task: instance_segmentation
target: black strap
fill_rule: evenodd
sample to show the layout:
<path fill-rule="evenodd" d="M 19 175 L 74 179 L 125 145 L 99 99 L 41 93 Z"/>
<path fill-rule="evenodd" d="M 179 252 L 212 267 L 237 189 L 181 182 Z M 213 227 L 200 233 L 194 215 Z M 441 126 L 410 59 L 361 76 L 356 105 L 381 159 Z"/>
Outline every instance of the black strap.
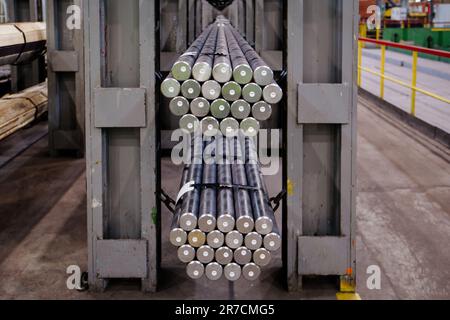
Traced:
<path fill-rule="evenodd" d="M 25 50 L 27 43 L 26 35 L 24 31 L 20 29 L 17 25 L 14 24 L 14 26 L 18 31 L 22 33 L 23 38 L 24 42 L 23 44 L 20 52 L 16 59 L 11 65 L 16 66 L 22 55 Z"/>
<path fill-rule="evenodd" d="M 28 43 L 27 40 L 25 32 L 16 25 L 14 23 L 14 26 L 18 31 L 22 33 L 23 38 L 24 42 L 19 53 L 17 57 L 13 63 L 10 64 L 13 66 L 18 66 L 28 64 L 35 60 L 36 59 L 42 56 L 44 56 L 47 51 L 47 50 L 45 47 L 42 51 L 35 53 L 35 55 L 26 63 L 19 63 L 20 59 L 27 48 Z"/>
<path fill-rule="evenodd" d="M 161 82 L 163 80 L 163 76 L 161 72 L 155 72 L 155 75 L 158 81 Z"/>
<path fill-rule="evenodd" d="M 195 188 L 206 189 L 210 188 L 221 189 L 245 190 L 254 191 L 262 191 L 261 189 L 254 187 L 238 185 L 216 184 L 197 184 L 192 186 Z M 160 193 L 156 192 L 157 197 L 166 207 L 172 214 L 175 214 L 177 204 L 175 200 L 168 195 L 164 190 L 160 190 Z M 269 203 L 275 213 L 279 208 L 283 200 L 287 193 L 287 190 L 282 190 L 277 196 L 270 198 Z"/>
<path fill-rule="evenodd" d="M 35 110 L 34 120 L 36 120 L 38 118 L 39 110 L 38 105 L 34 103 L 34 102 L 31 98 L 27 97 L 19 97 L 10 96 L 2 98 L 4 100 L 11 100 L 23 99 L 29 101 L 33 106 Z"/>
<path fill-rule="evenodd" d="M 276 78 L 276 81 L 277 83 L 282 81 L 285 80 L 286 76 L 287 78 L 287 72 L 286 70 L 282 70 L 282 71 L 279 76 L 277 80 Z"/>
<path fill-rule="evenodd" d="M 198 189 L 218 189 L 216 190 L 225 189 L 241 190 L 256 191 L 263 191 L 262 189 L 255 187 L 241 185 L 233 184 L 227 184 L 214 183 L 210 184 L 195 184 L 191 186 Z"/>

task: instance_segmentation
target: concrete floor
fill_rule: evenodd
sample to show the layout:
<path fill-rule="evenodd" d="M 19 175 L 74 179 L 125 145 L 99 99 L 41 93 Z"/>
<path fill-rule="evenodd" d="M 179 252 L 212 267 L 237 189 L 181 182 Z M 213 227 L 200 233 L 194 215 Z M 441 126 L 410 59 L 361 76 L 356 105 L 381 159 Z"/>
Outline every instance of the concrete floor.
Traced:
<path fill-rule="evenodd" d="M 439 298 L 450 299 L 450 252 L 447 248 L 450 238 L 450 150 L 444 148 L 375 108 L 368 101 L 362 101 L 359 110 L 359 155 L 358 160 L 359 190 L 357 214 L 358 237 L 357 249 L 358 269 L 358 290 L 363 299 L 430 299 Z M 250 299 L 333 299 L 335 291 L 332 287 L 316 285 L 299 294 L 287 294 L 280 285 L 280 257 L 264 272 L 261 281 L 253 284 L 243 281 L 236 285 L 234 296 L 230 295 L 228 284 L 224 281 L 214 284 L 205 280 L 195 282 L 187 279 L 182 264 L 176 262 L 175 249 L 169 245 L 164 231 L 163 252 L 163 269 L 160 292 L 155 295 L 142 295 L 136 283 L 118 283 L 102 294 L 73 292 L 66 289 L 66 268 L 70 265 L 77 265 L 86 270 L 86 214 L 84 161 L 67 158 L 49 159 L 47 149 L 47 141 L 43 139 L 0 170 L 0 261 L 0 299 L 96 299 L 137 298 L 156 299 L 173 298 L 196 299 L 227 299 L 231 297 Z M 378 265 L 382 271 L 382 290 L 371 291 L 366 288 L 366 269 L 372 265 Z M 165 185 L 178 184 L 179 172 L 164 160 L 163 173 Z M 273 194 L 279 189 L 279 179 L 275 178 L 269 184 Z M 167 219 L 163 219 L 163 227 L 167 229 Z"/>
<path fill-rule="evenodd" d="M 442 62 L 419 58 L 418 64 L 417 83 L 417 87 L 441 96 L 450 100 L 450 64 Z M 446 103 L 427 96 L 417 92 L 416 109 L 416 116 L 420 119 L 450 134 L 450 105 Z M 387 50 L 386 55 L 386 75 L 407 83 L 411 83 L 412 75 L 412 56 Z M 387 80 L 385 82 L 385 100 L 403 110 L 407 112 L 411 112 L 411 90 Z M 362 66 L 377 72 L 380 72 L 381 49 L 369 48 L 363 50 Z M 380 94 L 380 78 L 364 71 L 362 73 L 362 88 L 377 96 Z"/>

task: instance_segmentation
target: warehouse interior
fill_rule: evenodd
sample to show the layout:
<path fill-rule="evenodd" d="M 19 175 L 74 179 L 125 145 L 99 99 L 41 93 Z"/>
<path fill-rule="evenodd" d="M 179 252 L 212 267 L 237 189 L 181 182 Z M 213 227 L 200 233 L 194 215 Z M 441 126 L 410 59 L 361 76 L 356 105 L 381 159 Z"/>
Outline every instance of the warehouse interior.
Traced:
<path fill-rule="evenodd" d="M 450 238 L 450 1 L 366 0 L 130 0 L 0 0 L 0 280 L 0 300 L 20 299 L 281 300 L 373 300 L 450 299 L 450 252 L 445 245 Z M 185 161 L 177 162 L 182 142 L 193 151 L 181 153 Z M 214 144 L 213 163 L 202 160 Z M 218 162 L 231 157 L 234 163 Z"/>

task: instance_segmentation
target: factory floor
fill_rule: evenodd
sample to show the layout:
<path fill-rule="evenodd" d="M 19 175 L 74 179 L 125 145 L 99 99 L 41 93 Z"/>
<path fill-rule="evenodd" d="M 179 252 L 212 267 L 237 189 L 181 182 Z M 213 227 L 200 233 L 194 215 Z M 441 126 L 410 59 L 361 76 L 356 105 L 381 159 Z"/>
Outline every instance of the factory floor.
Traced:
<path fill-rule="evenodd" d="M 270 267 L 264 270 L 261 280 L 253 284 L 241 280 L 231 289 L 224 280 L 214 284 L 205 280 L 196 282 L 188 279 L 181 263 L 176 262 L 176 251 L 167 241 L 168 218 L 163 219 L 163 268 L 160 292 L 154 295 L 145 295 L 140 292 L 138 283 L 115 283 L 104 293 L 76 292 L 66 289 L 66 268 L 70 265 L 78 265 L 85 271 L 87 258 L 86 243 L 85 161 L 68 158 L 49 159 L 46 139 L 41 139 L 12 161 L 0 167 L 0 299 L 153 299 L 335 299 L 336 289 L 327 285 L 306 285 L 303 294 L 287 294 L 281 285 L 280 260 L 278 256 Z M 450 240 L 450 150 L 444 148 L 376 108 L 368 101 L 361 100 L 359 108 L 358 181 L 357 228 L 358 291 L 363 299 L 450 299 L 450 251 L 447 247 Z M 163 162 L 164 188 L 174 195 L 180 172 L 166 158 Z M 381 290 L 369 290 L 366 285 L 368 266 L 378 265 L 381 270 Z M 0 144 L 0 155 L 17 147 L 15 139 L 28 139 L 23 131 Z M 280 190 L 279 179 L 275 176 L 269 183 L 272 194 Z M 165 210 L 162 215 L 169 217 Z"/>

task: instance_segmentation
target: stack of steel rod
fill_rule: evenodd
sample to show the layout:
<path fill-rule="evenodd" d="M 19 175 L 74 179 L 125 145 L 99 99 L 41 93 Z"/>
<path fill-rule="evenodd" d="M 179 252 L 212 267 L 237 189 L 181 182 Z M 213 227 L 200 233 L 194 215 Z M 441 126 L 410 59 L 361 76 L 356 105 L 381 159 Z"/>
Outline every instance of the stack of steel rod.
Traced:
<path fill-rule="evenodd" d="M 180 128 L 192 133 L 198 128 L 207 136 L 213 136 L 221 133 L 227 136 L 236 136 L 240 130 L 247 136 L 256 136 L 260 128 L 260 121 L 265 121 L 271 118 L 273 106 L 279 103 L 283 97 L 282 89 L 274 80 L 274 73 L 251 46 L 225 18 L 219 17 L 216 22 L 209 26 L 180 58 L 175 63 L 169 76 L 162 82 L 161 91 L 164 96 L 171 99 L 170 104 L 170 111 L 180 118 Z"/>
<path fill-rule="evenodd" d="M 187 264 L 187 275 L 193 279 L 199 279 L 205 276 L 211 280 L 218 280 L 223 277 L 233 282 L 243 278 L 253 282 L 260 277 L 261 269 L 270 263 L 273 252 L 281 248 L 281 238 L 271 206 L 253 141 L 249 138 L 213 138 L 209 143 L 204 143 L 202 138 L 194 138 L 194 145 L 191 149 L 191 157 L 192 163 L 184 168 L 180 189 L 183 190 L 186 185 L 190 185 L 191 189 L 183 194 L 177 205 L 171 228 L 170 237 L 171 243 L 178 248 L 178 257 L 180 261 Z M 210 157 L 205 161 L 207 152 Z"/>

